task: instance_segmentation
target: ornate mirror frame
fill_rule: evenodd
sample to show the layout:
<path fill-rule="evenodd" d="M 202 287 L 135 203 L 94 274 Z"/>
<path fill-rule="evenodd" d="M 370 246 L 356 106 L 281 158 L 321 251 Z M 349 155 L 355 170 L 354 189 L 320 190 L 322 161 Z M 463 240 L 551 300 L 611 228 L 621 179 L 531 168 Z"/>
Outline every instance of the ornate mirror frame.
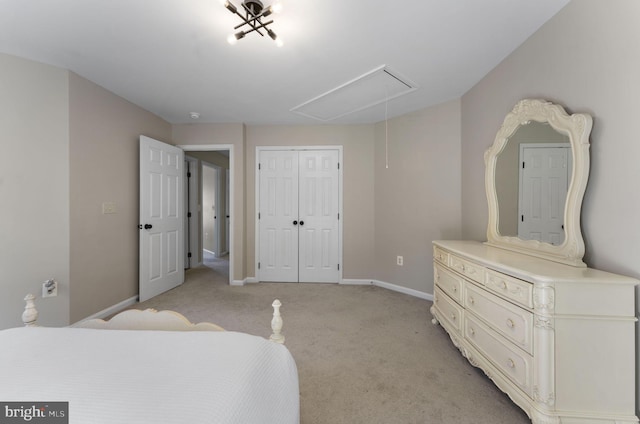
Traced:
<path fill-rule="evenodd" d="M 485 153 L 485 185 L 489 212 L 486 244 L 578 267 L 586 267 L 582 260 L 585 248 L 580 221 L 582 202 L 588 178 L 590 164 L 589 153 L 589 138 L 592 127 L 592 117 L 586 114 L 576 114 L 568 115 L 562 106 L 538 99 L 524 99 L 517 103 L 513 109 L 505 118 L 492 146 Z M 526 125 L 532 121 L 547 123 L 558 132 L 567 136 L 570 140 L 573 163 L 564 212 L 564 223 L 565 237 L 562 244 L 556 245 L 535 240 L 524 240 L 517 237 L 504 236 L 499 233 L 499 214 L 497 193 L 495 183 L 496 165 L 498 157 L 511 137 L 521 125 Z"/>

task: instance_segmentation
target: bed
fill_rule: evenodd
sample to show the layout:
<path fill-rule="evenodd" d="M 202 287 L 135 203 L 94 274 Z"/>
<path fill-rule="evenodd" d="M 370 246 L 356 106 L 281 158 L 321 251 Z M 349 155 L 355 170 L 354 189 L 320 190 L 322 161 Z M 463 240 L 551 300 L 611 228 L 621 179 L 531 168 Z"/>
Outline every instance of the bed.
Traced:
<path fill-rule="evenodd" d="M 299 388 L 296 364 L 287 348 L 282 344 L 280 302 L 274 302 L 273 331 L 270 340 L 243 333 L 227 331 L 211 323 L 192 324 L 179 313 L 168 311 L 125 311 L 108 321 L 90 320 L 66 328 L 45 328 L 36 326 L 32 299 L 27 301 L 25 327 L 0 331 L 0 402 L 68 402 L 69 423 L 87 424 L 110 423 L 177 423 L 274 424 L 299 423 Z"/>

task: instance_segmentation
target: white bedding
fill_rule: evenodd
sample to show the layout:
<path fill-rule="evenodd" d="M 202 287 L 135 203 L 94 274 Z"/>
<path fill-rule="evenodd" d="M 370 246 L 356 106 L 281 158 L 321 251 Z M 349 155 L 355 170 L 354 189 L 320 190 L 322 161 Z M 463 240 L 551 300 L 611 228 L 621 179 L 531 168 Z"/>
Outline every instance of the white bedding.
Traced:
<path fill-rule="evenodd" d="M 0 330 L 0 401 L 69 401 L 69 422 L 77 424 L 158 423 L 194 424 L 203 423 L 238 424 L 299 423 L 299 390 L 297 370 L 294 360 L 286 347 L 258 337 L 241 333 L 200 331 L 188 332 L 101 330 L 74 328 L 34 328 Z"/>

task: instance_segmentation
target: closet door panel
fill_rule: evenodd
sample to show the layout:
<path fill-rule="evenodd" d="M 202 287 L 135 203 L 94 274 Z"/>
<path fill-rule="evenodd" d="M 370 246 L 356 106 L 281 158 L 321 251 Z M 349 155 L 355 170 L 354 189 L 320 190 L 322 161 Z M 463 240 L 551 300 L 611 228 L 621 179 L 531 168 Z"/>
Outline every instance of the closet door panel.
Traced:
<path fill-rule="evenodd" d="M 338 166 L 339 154 L 337 150 L 309 150 L 300 152 L 299 161 L 299 190 L 300 219 L 301 223 L 299 235 L 300 239 L 299 247 L 300 251 L 299 264 L 300 282 L 339 282 L 339 276 L 339 185 L 339 170 Z"/>
<path fill-rule="evenodd" d="M 259 253 L 260 279 L 263 281 L 298 282 L 298 226 L 293 222 L 298 220 L 298 153 L 294 151 L 260 151 L 260 190 L 258 210 L 259 214 Z"/>

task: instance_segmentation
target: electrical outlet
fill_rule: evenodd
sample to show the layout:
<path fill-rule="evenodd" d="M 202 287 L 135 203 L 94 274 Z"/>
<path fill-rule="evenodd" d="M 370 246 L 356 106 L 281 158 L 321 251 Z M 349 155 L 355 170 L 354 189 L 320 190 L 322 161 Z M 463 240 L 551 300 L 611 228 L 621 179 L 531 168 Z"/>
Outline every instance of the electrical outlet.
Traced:
<path fill-rule="evenodd" d="M 399 266 L 403 266 L 403 256 L 397 256 L 397 265 Z"/>
<path fill-rule="evenodd" d="M 58 296 L 57 295 L 57 283 L 54 279 L 50 279 L 44 282 L 43 281 L 42 290 L 42 298 Z"/>
<path fill-rule="evenodd" d="M 113 214 L 117 213 L 117 208 L 115 203 L 113 202 L 103 202 L 102 207 L 102 213 L 105 214 Z"/>

